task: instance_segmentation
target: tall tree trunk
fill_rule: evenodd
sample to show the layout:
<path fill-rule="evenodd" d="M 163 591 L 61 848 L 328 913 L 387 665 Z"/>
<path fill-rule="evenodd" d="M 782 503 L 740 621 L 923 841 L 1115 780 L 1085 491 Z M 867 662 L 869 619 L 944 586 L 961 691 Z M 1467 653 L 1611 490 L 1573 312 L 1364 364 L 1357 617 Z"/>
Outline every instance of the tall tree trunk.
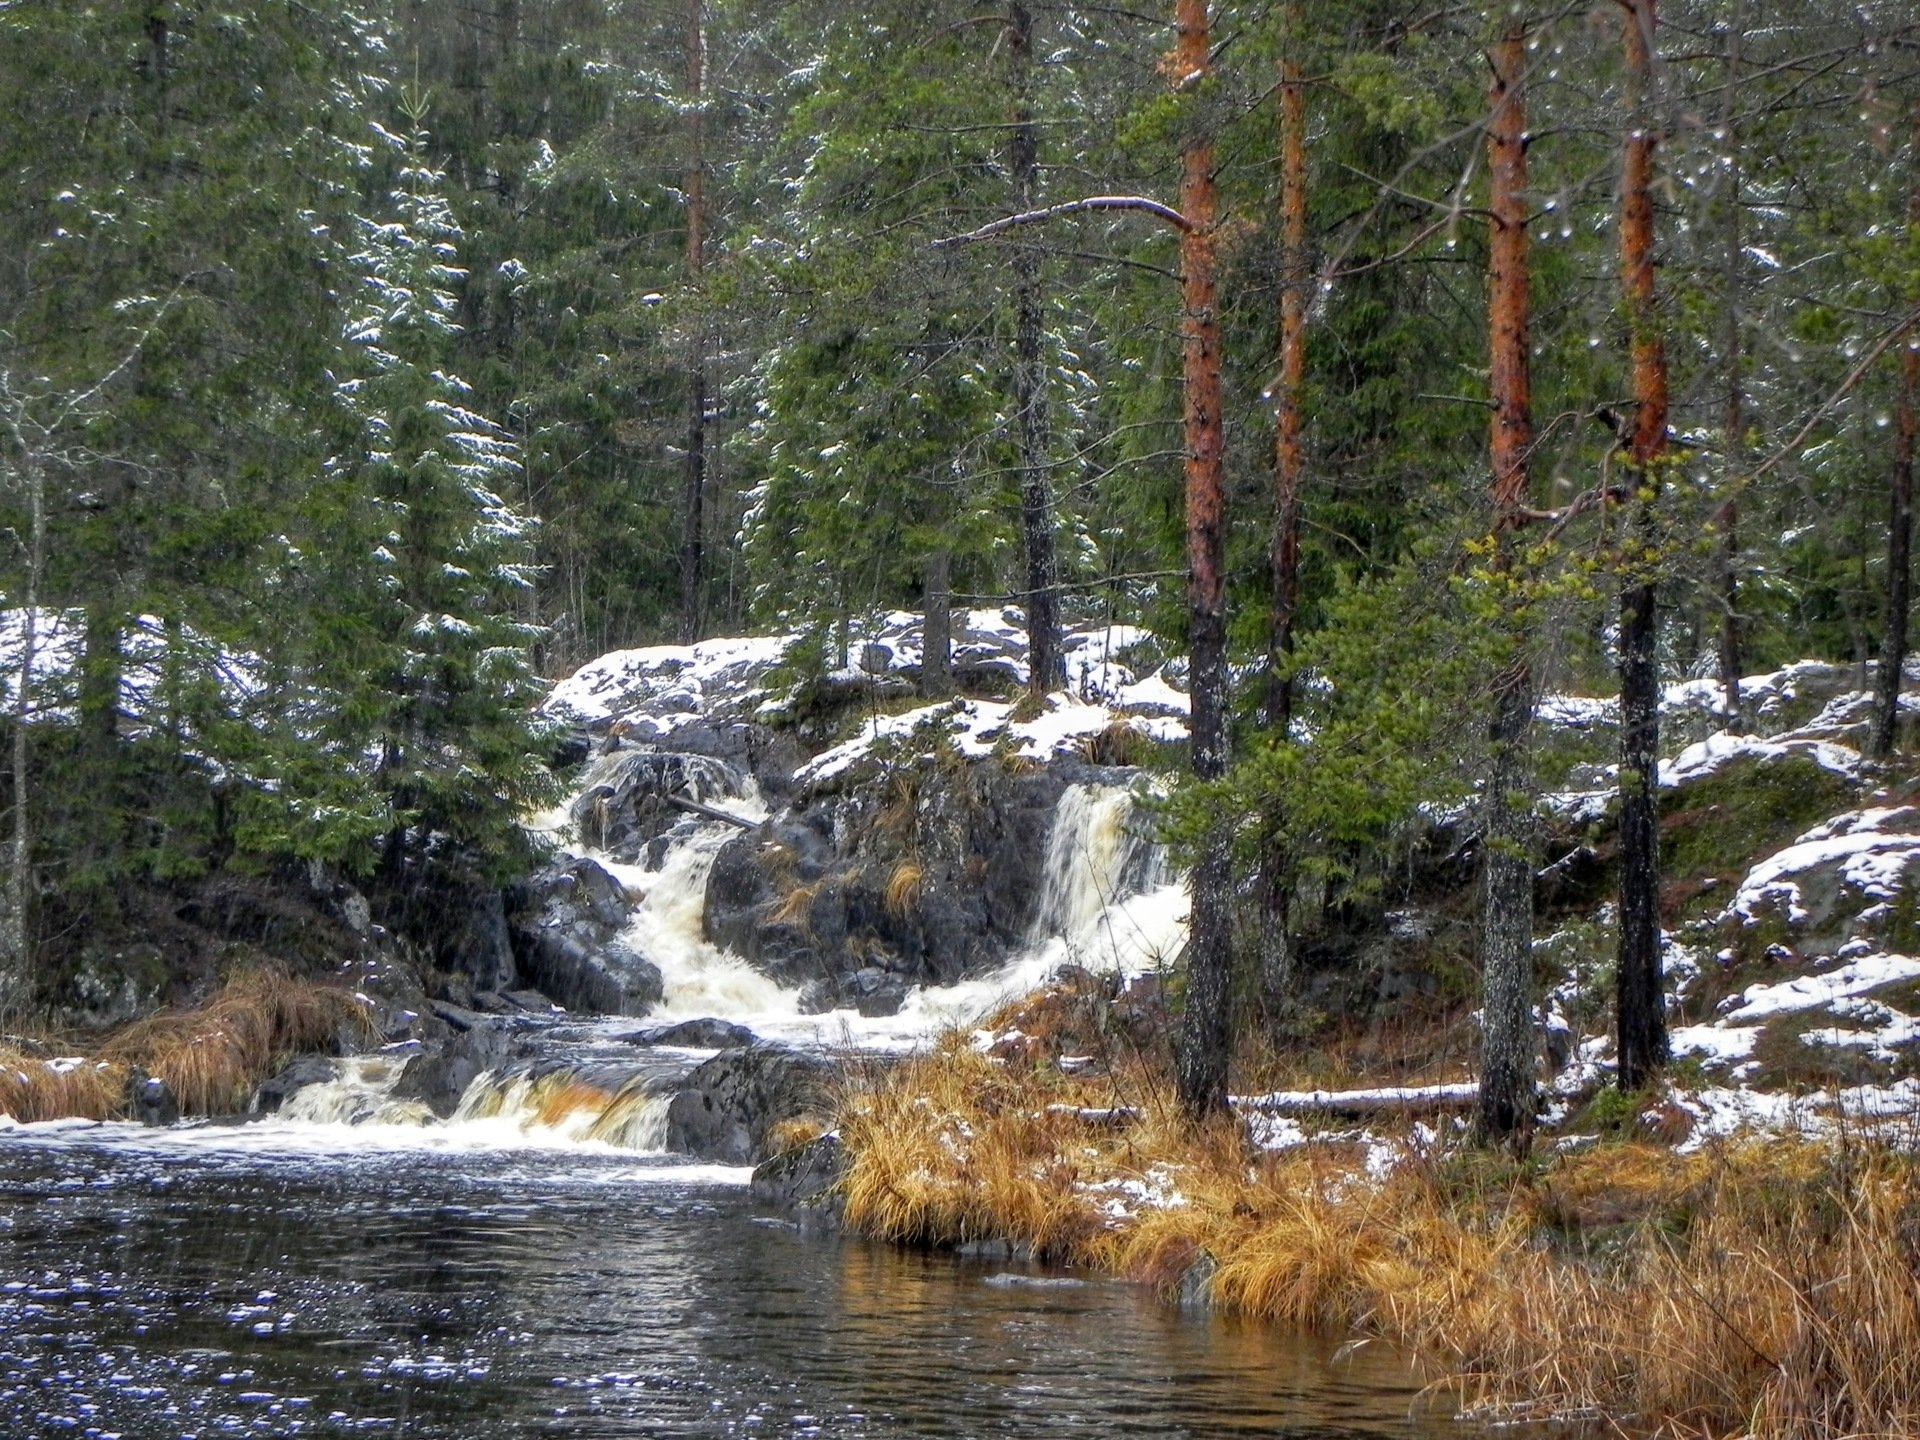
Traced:
<path fill-rule="evenodd" d="M 11 750 L 13 802 L 11 848 L 3 953 L 0 957 L 0 1022 L 16 1017 L 27 1007 L 33 991 L 32 920 L 32 820 L 29 729 L 35 718 L 32 697 L 38 653 L 38 611 L 46 562 L 46 505 L 44 472 L 16 427 L 12 437 L 21 450 L 21 478 L 25 481 L 29 526 L 23 593 L 21 655 L 13 704 Z"/>
<path fill-rule="evenodd" d="M 1287 49 L 1280 65 L 1280 189 L 1281 287 L 1274 482 L 1274 517 L 1270 559 L 1271 587 L 1266 723 L 1284 739 L 1290 723 L 1293 695 L 1289 665 L 1297 610 L 1300 510 L 1304 469 L 1302 421 L 1307 295 L 1310 280 L 1306 242 L 1306 148 L 1305 86 L 1298 53 L 1302 6 L 1292 2 L 1286 12 Z"/>
<path fill-rule="evenodd" d="M 924 574 L 921 691 L 927 697 L 938 698 L 950 695 L 954 688 L 951 658 L 951 552 L 943 546 L 928 557 Z"/>
<path fill-rule="evenodd" d="M 1920 336 L 1910 329 L 1900 348 L 1901 378 L 1896 402 L 1894 463 L 1890 494 L 1885 626 L 1879 670 L 1871 753 L 1883 759 L 1892 753 L 1896 736 L 1901 685 L 1908 644 L 1908 615 L 1911 597 L 1911 541 L 1917 398 L 1920 394 Z M 1910 169 L 1909 227 L 1912 234 L 1920 238 L 1920 99 L 1913 106 Z"/>
<path fill-rule="evenodd" d="M 1275 397 L 1274 506 L 1270 551 L 1270 591 L 1265 721 L 1277 743 L 1284 743 L 1290 729 L 1293 689 L 1290 665 L 1297 608 L 1301 493 L 1304 479 L 1302 419 L 1307 298 L 1311 282 L 1306 241 L 1306 133 L 1305 84 L 1300 58 L 1303 7 L 1297 1 L 1285 7 L 1279 93 L 1279 222 L 1281 245 L 1281 284 L 1277 346 L 1279 363 Z M 1293 979 L 1290 925 L 1293 856 L 1282 835 L 1281 817 L 1274 817 L 1269 838 L 1263 846 L 1258 884 L 1260 902 L 1259 963 L 1260 994 L 1268 1030 L 1278 1035 L 1290 1010 Z"/>
<path fill-rule="evenodd" d="M 1618 1085 L 1624 1090 L 1639 1089 L 1667 1059 L 1658 902 L 1660 883 L 1657 816 L 1658 700 L 1656 593 L 1649 555 L 1654 542 L 1652 510 L 1667 445 L 1668 375 L 1654 285 L 1652 171 L 1657 128 L 1651 99 L 1655 0 L 1623 0 L 1629 129 L 1623 155 L 1620 224 L 1621 283 L 1627 304 L 1636 408 L 1626 455 L 1636 488 L 1631 508 L 1620 616 L 1621 680 L 1621 847 L 1617 981 Z"/>
<path fill-rule="evenodd" d="M 1744 7 L 1737 7 L 1729 31 L 1725 100 L 1720 124 L 1728 158 L 1727 220 L 1724 229 L 1724 296 L 1725 334 L 1723 343 L 1726 391 L 1723 412 L 1724 450 L 1723 483 L 1728 491 L 1714 518 L 1719 537 L 1716 548 L 1717 596 L 1720 612 L 1719 666 L 1727 728 L 1736 732 L 1743 730 L 1741 684 L 1743 661 L 1739 616 L 1738 553 L 1738 504 L 1734 489 L 1743 464 L 1745 419 L 1740 294 L 1742 263 L 1742 203 L 1740 153 L 1735 130 Z"/>
<path fill-rule="evenodd" d="M 1523 1149 L 1531 1137 L 1537 1107 L 1532 1015 L 1531 721 L 1533 684 L 1524 635 L 1516 624 L 1509 637 L 1515 656 L 1498 679 L 1484 798 L 1485 830 L 1482 848 L 1482 920 L 1483 1030 L 1476 1136 L 1484 1143 L 1505 1142 Z M 1491 493 L 1495 512 L 1495 571 L 1504 576 L 1512 565 L 1512 540 L 1528 498 L 1531 445 L 1530 300 L 1525 119 L 1526 24 L 1524 14 L 1510 15 L 1494 51 L 1488 141 L 1491 200 L 1489 279 Z"/>
<path fill-rule="evenodd" d="M 1226 770 L 1228 689 L 1223 576 L 1224 500 L 1220 343 L 1215 294 L 1215 197 L 1210 126 L 1197 115 L 1183 144 L 1180 210 L 1187 223 L 1181 239 L 1185 512 L 1187 546 L 1191 769 L 1198 780 L 1219 778 Z M 1186 1008 L 1175 1082 L 1183 1109 L 1194 1120 L 1224 1109 L 1231 1033 L 1231 943 L 1228 906 L 1230 881 L 1229 833 L 1221 824 L 1203 840 L 1191 877 Z M 1177 89 L 1196 90 L 1210 73 L 1207 0 L 1177 0 L 1173 82 Z"/>
<path fill-rule="evenodd" d="M 688 160 L 686 172 L 687 268 L 694 309 L 689 336 L 688 383 L 688 432 L 680 561 L 682 642 L 691 643 L 699 638 L 701 626 L 707 411 L 706 345 L 704 303 L 700 291 L 703 282 L 705 212 L 704 179 L 704 63 L 703 0 L 688 0 L 686 63 L 688 96 Z"/>
<path fill-rule="evenodd" d="M 1037 697 L 1064 683 L 1053 503 L 1048 453 L 1040 259 L 1034 246 L 1021 244 L 1013 252 L 1015 288 L 1015 356 L 1014 379 L 1021 475 L 1021 525 L 1027 572 L 1026 614 L 1029 645 L 1030 692 Z M 1031 108 L 1032 62 L 1032 17 L 1025 0 L 1014 0 L 1010 7 L 1007 33 L 1016 89 L 1010 139 L 1010 165 L 1016 213 L 1032 210 L 1036 204 L 1038 135 Z"/>

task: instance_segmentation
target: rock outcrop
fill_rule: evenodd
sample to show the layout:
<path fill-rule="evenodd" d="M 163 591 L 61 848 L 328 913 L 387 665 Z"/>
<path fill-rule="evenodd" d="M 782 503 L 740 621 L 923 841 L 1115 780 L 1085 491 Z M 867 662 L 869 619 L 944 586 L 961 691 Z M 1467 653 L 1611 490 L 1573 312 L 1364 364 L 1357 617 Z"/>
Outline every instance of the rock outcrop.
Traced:
<path fill-rule="evenodd" d="M 668 1106 L 666 1141 L 668 1149 L 728 1164 L 749 1165 L 766 1158 L 769 1135 L 780 1122 L 825 1109 L 834 1068 L 827 1059 L 778 1045 L 762 1043 L 721 1053 L 694 1069 L 681 1084 Z"/>
<path fill-rule="evenodd" d="M 630 908 L 618 881 L 601 866 L 586 858 L 564 857 L 549 864 L 515 890 L 511 934 L 518 968 L 545 996 L 572 1011 L 643 1017 L 663 996 L 664 984 L 658 967 L 621 938 Z"/>
<path fill-rule="evenodd" d="M 948 984 L 1003 962 L 1025 936 L 1034 916 L 1049 829 L 1067 779 L 1058 768 L 1015 767 L 992 759 L 919 763 L 873 772 L 803 796 L 789 811 L 722 847 L 707 882 L 707 937 L 789 986 L 804 987 L 812 1010 L 850 1006 L 870 1015 L 896 1011 L 911 986 Z"/>

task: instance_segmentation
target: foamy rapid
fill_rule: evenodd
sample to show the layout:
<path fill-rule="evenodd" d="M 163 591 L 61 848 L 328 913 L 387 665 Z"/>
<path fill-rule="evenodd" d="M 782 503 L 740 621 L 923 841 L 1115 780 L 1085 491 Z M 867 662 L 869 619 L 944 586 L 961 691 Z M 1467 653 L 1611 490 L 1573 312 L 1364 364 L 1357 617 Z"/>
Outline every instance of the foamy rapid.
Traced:
<path fill-rule="evenodd" d="M 718 850 L 734 833 L 723 825 L 709 825 L 670 851 L 658 873 L 599 859 L 632 893 L 645 895 L 625 938 L 662 969 L 666 1000 L 649 1018 L 670 1021 L 710 1015 L 743 1023 L 765 1037 L 803 1045 L 895 1051 L 914 1048 L 948 1027 L 970 1025 L 996 1006 L 1038 987 L 1063 963 L 1128 976 L 1169 967 L 1184 942 L 1187 902 L 1184 884 L 1170 883 L 1163 852 L 1142 833 L 1133 793 L 1122 786 L 1071 786 L 1062 796 L 1050 834 L 1035 919 L 1022 953 L 991 974 L 947 986 L 914 990 L 896 1016 L 865 1017 L 850 1009 L 802 1016 L 796 990 L 787 989 L 704 939 L 703 918 L 706 881 Z"/>

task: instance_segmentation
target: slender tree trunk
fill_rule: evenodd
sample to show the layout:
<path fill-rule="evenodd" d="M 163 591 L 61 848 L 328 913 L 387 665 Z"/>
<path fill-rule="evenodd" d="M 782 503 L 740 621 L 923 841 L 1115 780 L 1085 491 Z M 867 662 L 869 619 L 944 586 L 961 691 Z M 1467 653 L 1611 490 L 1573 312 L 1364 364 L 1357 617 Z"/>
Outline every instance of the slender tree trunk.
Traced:
<path fill-rule="evenodd" d="M 28 507 L 29 530 L 23 593 L 21 654 L 13 705 L 11 747 L 13 815 L 4 942 L 5 954 L 0 959 L 0 1020 L 12 1019 L 27 1007 L 33 990 L 31 941 L 33 893 L 29 728 L 35 718 L 32 697 L 38 653 L 38 612 L 46 561 L 46 523 L 45 478 L 38 462 L 17 431 L 13 437 L 22 450 L 20 461 Z"/>
<path fill-rule="evenodd" d="M 1652 174 L 1656 134 L 1651 89 L 1656 0 L 1623 0 L 1629 117 L 1622 172 L 1620 234 L 1622 287 L 1627 301 L 1636 409 L 1626 456 L 1637 488 L 1627 532 L 1626 574 L 1621 597 L 1621 849 L 1617 978 L 1618 1085 L 1626 1091 L 1643 1086 L 1667 1059 L 1658 902 L 1660 882 L 1656 793 L 1658 754 L 1657 610 L 1650 555 L 1654 541 L 1652 510 L 1667 445 L 1668 377 L 1654 284 Z"/>
<path fill-rule="evenodd" d="M 1742 226 L 1741 155 L 1735 131 L 1744 7 L 1737 7 L 1729 31 L 1725 102 L 1720 123 L 1729 163 L 1727 174 L 1728 193 L 1724 253 L 1723 303 L 1725 317 L 1724 358 L 1726 386 L 1723 414 L 1724 447 L 1723 480 L 1727 493 L 1714 518 L 1719 540 L 1716 547 L 1717 597 L 1720 610 L 1719 669 L 1728 730 L 1743 730 L 1741 684 L 1743 661 L 1739 616 L 1738 553 L 1738 503 L 1734 491 L 1743 461 L 1745 417 L 1740 297 L 1742 262 Z"/>
<path fill-rule="evenodd" d="M 1896 737 L 1900 694 L 1908 643 L 1908 615 L 1911 597 L 1911 542 L 1917 399 L 1920 394 L 1920 335 L 1910 329 L 1900 348 L 1901 377 L 1895 408 L 1895 452 L 1890 494 L 1885 626 L 1879 670 L 1871 750 L 1880 759 L 1891 755 Z M 1920 237 L 1920 100 L 1916 100 L 1913 110 L 1909 212 L 1910 231 Z"/>
<path fill-rule="evenodd" d="M 1482 920 L 1483 1030 L 1476 1137 L 1484 1143 L 1505 1142 L 1523 1150 L 1532 1136 L 1537 1100 L 1532 1015 L 1531 725 L 1534 690 L 1524 634 L 1516 623 L 1509 638 L 1516 655 L 1498 680 L 1484 800 L 1485 830 L 1482 851 Z M 1494 51 L 1488 141 L 1491 198 L 1489 286 L 1491 491 L 1495 513 L 1495 571 L 1504 576 L 1512 567 L 1512 538 L 1528 498 L 1531 445 L 1530 302 L 1525 121 L 1526 21 L 1519 12 L 1509 17 Z"/>
<path fill-rule="evenodd" d="M 1210 128 L 1197 117 L 1182 149 L 1181 212 L 1188 222 L 1181 239 L 1185 506 L 1187 544 L 1191 767 L 1197 780 L 1220 778 L 1226 769 L 1228 689 L 1223 576 L 1224 500 L 1220 343 L 1215 294 L 1215 198 Z M 1182 1108 L 1194 1120 L 1224 1109 L 1231 1033 L 1231 942 L 1228 907 L 1230 880 L 1229 832 L 1220 824 L 1202 841 L 1191 879 L 1186 1010 L 1175 1076 Z M 1207 0 L 1177 0 L 1173 82 L 1180 90 L 1198 87 L 1210 72 Z"/>
<path fill-rule="evenodd" d="M 1053 501 L 1049 468 L 1040 261 L 1035 247 L 1023 244 L 1014 249 L 1015 351 L 1014 379 L 1021 475 L 1021 525 L 1027 572 L 1026 604 L 1031 692 L 1038 697 L 1064 683 Z M 1038 134 L 1031 110 L 1032 60 L 1032 18 L 1025 0 L 1015 0 L 1009 11 L 1008 39 L 1016 86 L 1010 141 L 1010 164 L 1016 213 L 1028 212 L 1036 205 Z"/>
<path fill-rule="evenodd" d="M 921 690 L 923 695 L 934 699 L 950 695 L 954 688 L 951 659 L 951 551 L 941 547 L 928 557 L 924 574 Z"/>
<path fill-rule="evenodd" d="M 1306 142 L 1305 89 L 1298 49 L 1302 7 L 1297 2 L 1286 7 L 1287 51 L 1282 61 L 1279 97 L 1281 170 L 1280 187 L 1281 285 L 1274 483 L 1274 517 L 1270 563 L 1272 588 L 1269 625 L 1267 724 L 1283 738 L 1290 724 L 1293 695 L 1289 665 L 1297 610 L 1300 513 L 1304 468 L 1302 421 L 1307 297 L 1310 281 L 1306 241 Z"/>
<path fill-rule="evenodd" d="M 688 374 L 688 432 L 680 562 L 682 642 L 691 643 L 699 638 L 701 626 L 707 411 L 707 397 L 705 317 L 699 292 L 703 282 L 705 210 L 704 185 L 704 65 L 703 0 L 688 0 L 686 63 L 688 95 L 688 160 L 686 172 L 687 269 L 695 310 L 690 327 Z"/>
<path fill-rule="evenodd" d="M 1280 63 L 1279 109 L 1281 281 L 1275 409 L 1274 510 L 1270 549 L 1270 592 L 1265 721 L 1277 743 L 1287 740 L 1294 694 L 1290 666 L 1297 609 L 1301 493 L 1304 479 L 1302 420 L 1307 299 L 1311 282 L 1306 243 L 1306 133 L 1305 84 L 1299 54 L 1303 7 L 1289 2 L 1284 13 L 1283 57 Z M 1258 884 L 1260 901 L 1259 966 L 1261 999 L 1268 1031 L 1278 1037 L 1289 1012 L 1293 981 L 1290 925 L 1293 855 L 1283 837 L 1284 817 L 1274 817 L 1271 836 L 1263 847 Z"/>

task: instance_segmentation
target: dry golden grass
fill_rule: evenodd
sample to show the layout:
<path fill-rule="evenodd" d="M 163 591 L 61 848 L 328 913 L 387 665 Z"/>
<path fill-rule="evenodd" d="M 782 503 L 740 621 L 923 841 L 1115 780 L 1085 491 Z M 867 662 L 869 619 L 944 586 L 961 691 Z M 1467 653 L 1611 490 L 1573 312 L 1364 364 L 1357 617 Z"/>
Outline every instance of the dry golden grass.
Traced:
<path fill-rule="evenodd" d="M 106 1119 L 124 1109 L 128 1075 L 123 1065 L 70 1057 L 54 1060 L 0 1044 L 0 1112 L 24 1123 L 70 1117 Z"/>
<path fill-rule="evenodd" d="M 371 1024 L 365 1005 L 344 989 L 297 979 L 277 967 L 263 967 L 234 974 L 203 1008 L 162 1013 L 134 1023 L 111 1037 L 99 1050 L 103 1059 L 142 1070 L 165 1081 L 184 1114 L 216 1114 L 243 1109 L 255 1087 L 298 1052 L 333 1050 L 342 1028 Z"/>
<path fill-rule="evenodd" d="M 1369 1174 L 1357 1146 L 1336 1136 L 1276 1154 L 1252 1153 L 1232 1124 L 1192 1137 L 1175 1122 L 1158 1076 L 1134 1071 L 1114 1081 L 1067 1079 L 1044 1067 L 999 1064 L 952 1040 L 841 1097 L 839 1127 L 851 1159 L 843 1185 L 848 1222 L 872 1235 L 922 1245 L 1002 1237 L 1052 1257 L 1166 1287 L 1200 1284 L 1218 1306 L 1279 1321 L 1381 1336 L 1410 1348 L 1480 1413 L 1501 1418 L 1602 1417 L 1625 1430 L 1806 1440 L 1920 1435 L 1920 1162 L 1893 1147 L 1778 1140 L 1732 1144 L 1688 1155 L 1648 1142 L 1605 1144 L 1530 1161 L 1411 1145 L 1384 1175 Z M 1119 1103 L 1133 1107 L 1118 1125 L 1089 1112 Z"/>
<path fill-rule="evenodd" d="M 811 885 L 799 885 L 788 891 L 778 904 L 768 913 L 765 923 L 775 925 L 788 924 L 803 927 L 807 925 L 813 903 L 821 887 L 817 882 Z"/>
<path fill-rule="evenodd" d="M 367 1007 L 344 989 L 296 979 L 275 966 L 240 971 L 202 1008 L 162 1013 L 130 1024 L 95 1046 L 91 1057 L 56 1063 L 12 1047 L 0 1046 L 0 1111 L 23 1121 L 72 1117 L 107 1119 L 128 1113 L 130 1083 L 137 1071 L 165 1080 L 184 1114 L 211 1114 L 243 1109 L 255 1088 L 298 1052 L 333 1050 L 343 1029 L 371 1030 Z"/>
<path fill-rule="evenodd" d="M 909 858 L 900 862 L 894 867 L 885 889 L 884 901 L 887 911 L 897 919 L 905 916 L 918 902 L 923 876 L 922 866 Z"/>

